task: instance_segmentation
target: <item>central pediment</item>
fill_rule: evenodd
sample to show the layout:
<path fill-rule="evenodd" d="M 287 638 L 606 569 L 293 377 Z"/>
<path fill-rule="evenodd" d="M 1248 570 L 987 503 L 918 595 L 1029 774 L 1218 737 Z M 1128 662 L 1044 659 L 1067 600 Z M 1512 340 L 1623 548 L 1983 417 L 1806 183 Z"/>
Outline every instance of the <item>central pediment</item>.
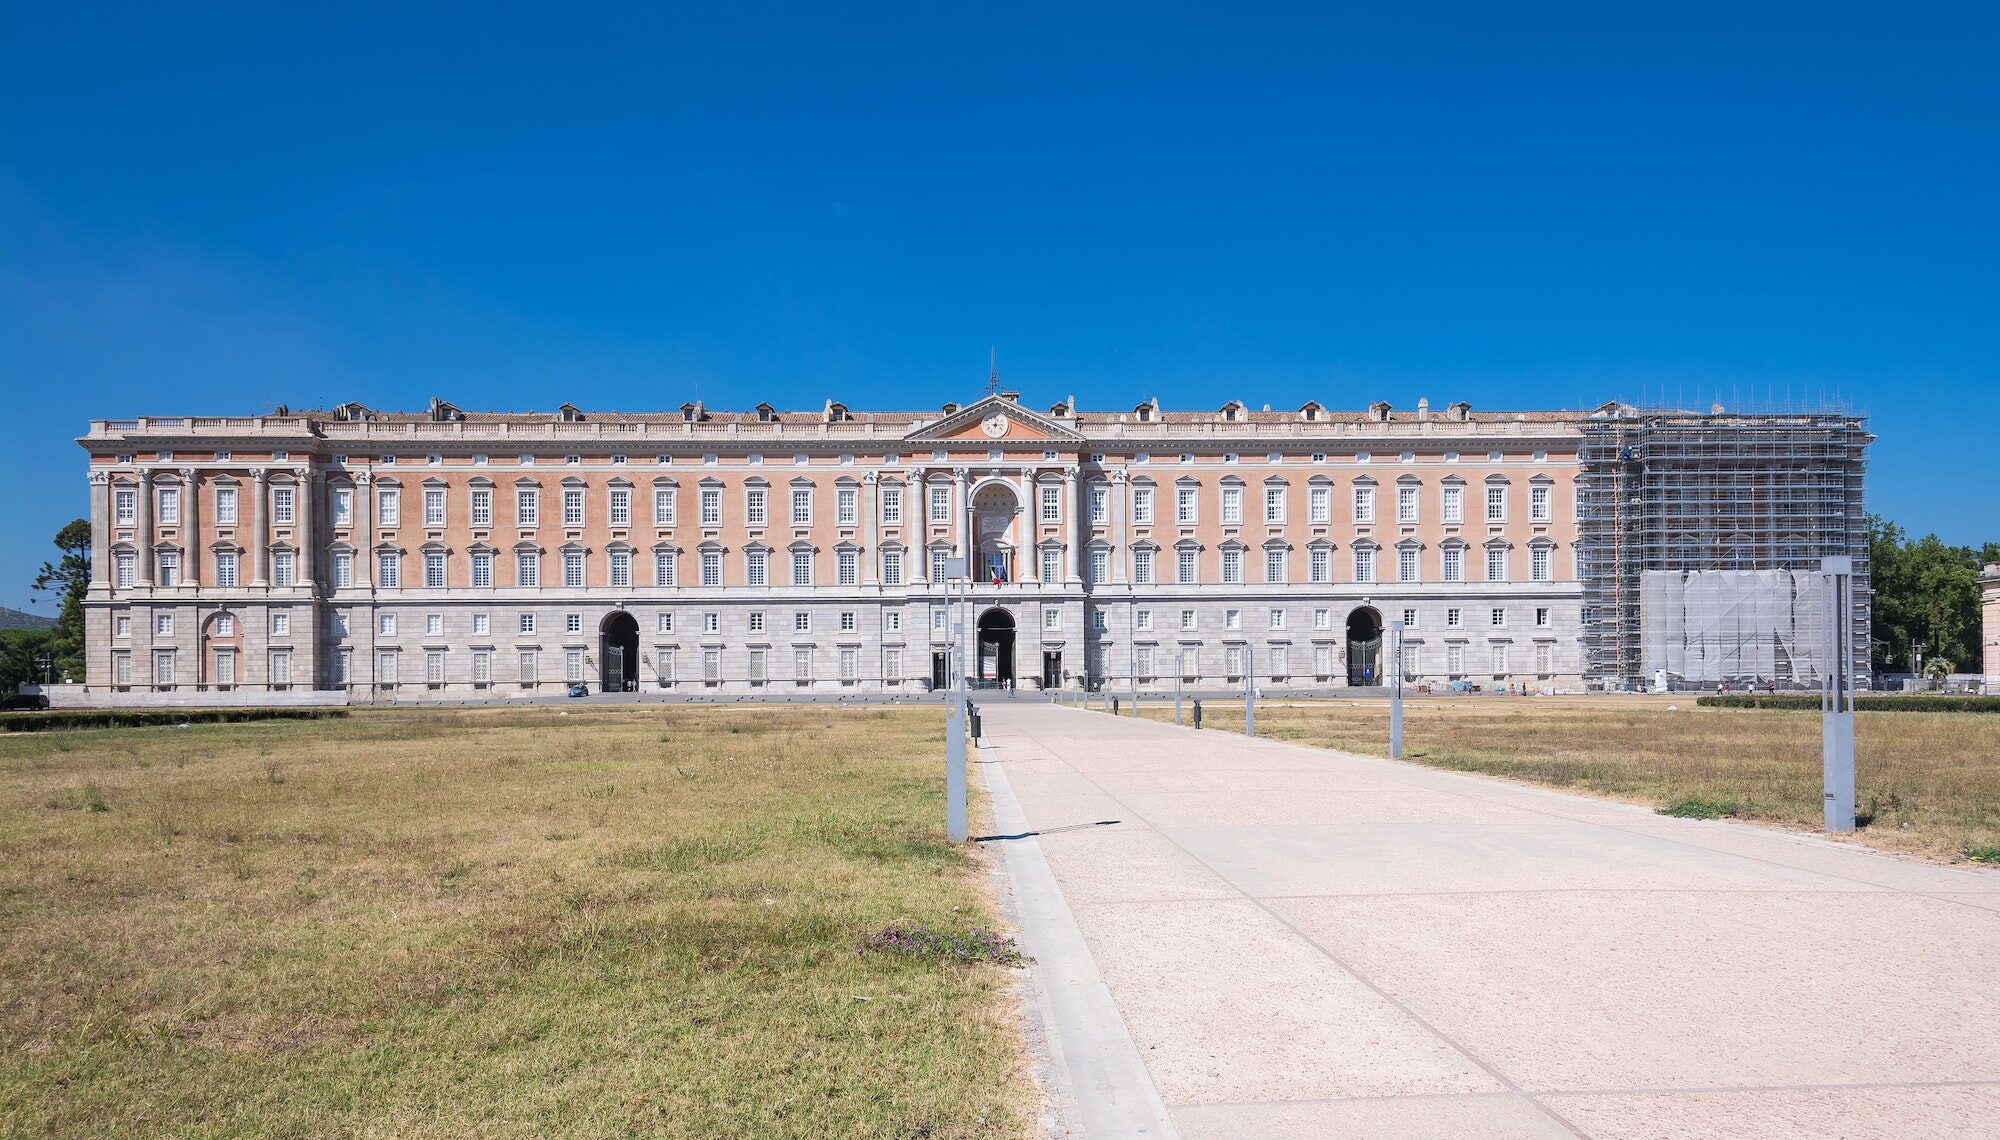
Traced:
<path fill-rule="evenodd" d="M 954 411 L 907 434 L 904 438 L 917 442 L 967 441 L 972 442 L 1055 442 L 1081 444 L 1083 436 L 1056 420 L 1030 411 L 1004 396 L 993 395 Z"/>

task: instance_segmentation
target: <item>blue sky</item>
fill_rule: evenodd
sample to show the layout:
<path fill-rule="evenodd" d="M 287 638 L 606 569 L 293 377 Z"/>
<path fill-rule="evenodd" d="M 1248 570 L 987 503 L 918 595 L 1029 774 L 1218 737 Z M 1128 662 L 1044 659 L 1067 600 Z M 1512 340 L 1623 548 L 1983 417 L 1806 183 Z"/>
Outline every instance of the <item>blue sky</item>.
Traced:
<path fill-rule="evenodd" d="M 0 33 L 0 358 L 13 404 L 4 431 L 0 603 L 23 608 L 48 535 L 87 505 L 76 436 L 91 416 L 239 412 L 344 401 L 415 409 L 435 394 L 469 407 L 661 409 L 698 394 L 712 405 L 927 407 L 977 392 L 993 345 L 1006 383 L 1037 403 L 1193 406 L 1470 400 L 1480 408 L 1586 406 L 1614 398 L 1685 403 L 1841 399 L 1873 416 L 1872 507 L 1956 543 L 2000 538 L 1992 482 L 2000 355 L 2000 24 L 1992 6 L 1317 5 L 1246 13 L 1233 6 L 893 7 L 861 17 L 832 5 L 578 8 L 7 3 Z"/>

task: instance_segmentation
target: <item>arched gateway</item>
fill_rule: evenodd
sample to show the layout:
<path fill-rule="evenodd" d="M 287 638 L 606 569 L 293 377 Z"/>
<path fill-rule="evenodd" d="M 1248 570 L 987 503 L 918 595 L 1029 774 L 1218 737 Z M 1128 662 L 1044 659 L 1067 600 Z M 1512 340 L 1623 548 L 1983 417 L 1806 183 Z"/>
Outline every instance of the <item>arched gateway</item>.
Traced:
<path fill-rule="evenodd" d="M 1010 613 L 1002 607 L 992 607 L 983 612 L 977 620 L 978 653 L 974 680 L 978 683 L 1009 687 L 1014 679 L 1015 622 Z"/>
<path fill-rule="evenodd" d="M 623 692 L 628 686 L 636 688 L 639 662 L 638 633 L 637 621 L 630 613 L 620 610 L 612 613 L 605 618 L 601 627 L 600 661 L 602 690 L 606 692 Z"/>
<path fill-rule="evenodd" d="M 1383 684 L 1380 661 L 1383 629 L 1380 613 L 1371 607 L 1360 607 L 1350 613 L 1346 623 L 1348 685 L 1353 686 L 1368 686 Z"/>

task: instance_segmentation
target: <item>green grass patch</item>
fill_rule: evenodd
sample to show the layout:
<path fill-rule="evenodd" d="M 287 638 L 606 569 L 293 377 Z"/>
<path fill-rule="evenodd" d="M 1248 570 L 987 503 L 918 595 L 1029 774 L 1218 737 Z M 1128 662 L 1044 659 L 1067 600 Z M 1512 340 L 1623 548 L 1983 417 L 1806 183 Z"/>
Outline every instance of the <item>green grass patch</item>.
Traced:
<path fill-rule="evenodd" d="M 1970 861 L 1989 864 L 2000 864 L 2000 846 L 1981 846 L 1967 849 L 1964 856 Z"/>
<path fill-rule="evenodd" d="M 1658 814 L 1680 818 L 1707 819 L 1734 817 L 1743 814 L 1744 808 L 1740 803 L 1694 794 L 1686 794 L 1674 798 L 1665 805 L 1656 809 Z"/>
<path fill-rule="evenodd" d="M 1881 694 L 1859 694 L 1854 701 L 1856 711 L 1881 712 L 1934 712 L 2000 713 L 2000 696 L 1960 694 Z M 1822 699 L 1816 694 L 1785 693 L 1781 694 L 1722 694 L 1699 696 L 1696 705 L 1713 708 L 1766 709 L 1801 711 L 1819 711 Z"/>

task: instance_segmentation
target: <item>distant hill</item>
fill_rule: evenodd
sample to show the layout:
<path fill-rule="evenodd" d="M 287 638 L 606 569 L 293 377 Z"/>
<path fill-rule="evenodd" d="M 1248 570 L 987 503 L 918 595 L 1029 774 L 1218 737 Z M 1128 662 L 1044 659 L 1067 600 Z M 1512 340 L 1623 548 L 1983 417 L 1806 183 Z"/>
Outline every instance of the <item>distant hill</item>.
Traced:
<path fill-rule="evenodd" d="M 57 625 L 56 620 L 0 606 L 0 629 L 30 629 L 35 630 L 52 628 Z"/>

